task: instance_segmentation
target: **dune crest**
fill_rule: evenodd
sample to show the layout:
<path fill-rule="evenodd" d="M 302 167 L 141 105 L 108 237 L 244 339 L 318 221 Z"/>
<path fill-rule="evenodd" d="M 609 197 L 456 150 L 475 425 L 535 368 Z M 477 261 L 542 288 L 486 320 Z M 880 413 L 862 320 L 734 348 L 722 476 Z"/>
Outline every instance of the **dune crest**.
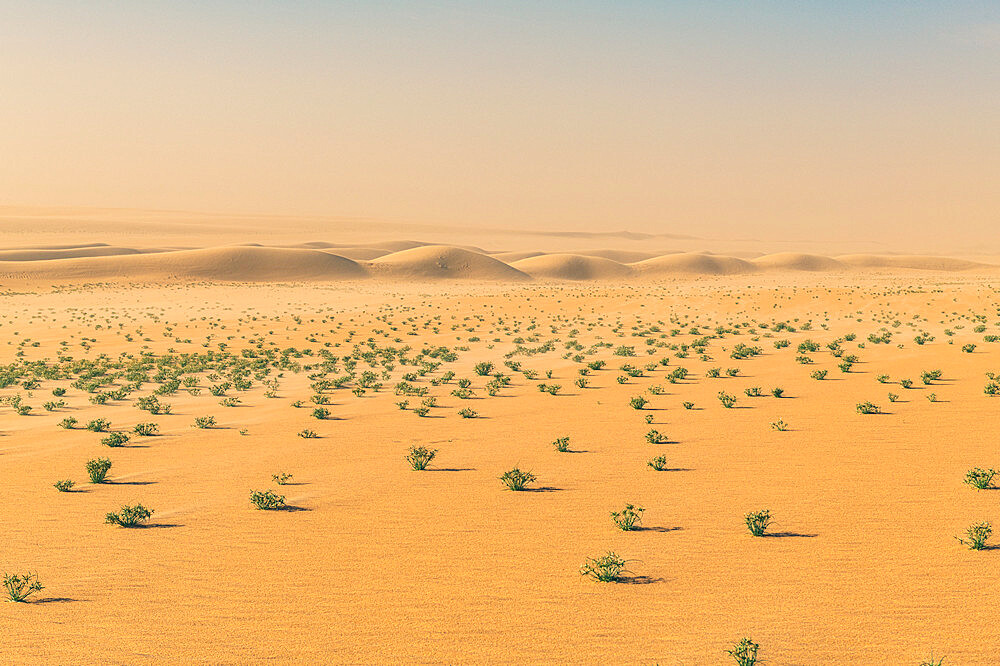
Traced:
<path fill-rule="evenodd" d="M 534 278 L 581 281 L 582 280 L 603 280 L 630 277 L 633 275 L 633 269 L 626 265 L 609 259 L 572 254 L 546 254 L 514 261 L 511 265 Z"/>
<path fill-rule="evenodd" d="M 520 281 L 531 279 L 525 273 L 493 257 L 457 247 L 439 245 L 437 246 L 424 246 L 393 253 L 376 259 L 368 263 L 372 276 L 436 279 L 507 280 Z"/>

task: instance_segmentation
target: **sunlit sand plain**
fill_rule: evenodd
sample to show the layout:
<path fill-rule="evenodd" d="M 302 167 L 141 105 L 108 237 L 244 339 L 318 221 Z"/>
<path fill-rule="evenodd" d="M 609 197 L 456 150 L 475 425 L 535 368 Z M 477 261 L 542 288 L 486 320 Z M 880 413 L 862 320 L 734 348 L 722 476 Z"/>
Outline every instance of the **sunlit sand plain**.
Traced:
<path fill-rule="evenodd" d="M 1 455 L 7 499 L 0 507 L 5 571 L 36 573 L 44 587 L 24 604 L 2 604 L 5 657 L 14 661 L 432 663 L 722 663 L 735 641 L 752 635 L 767 663 L 916 663 L 934 653 L 956 664 L 991 662 L 999 636 L 995 585 L 1000 569 L 994 538 L 978 552 L 959 542 L 971 525 L 1000 518 L 995 489 L 977 490 L 964 482 L 969 469 L 996 467 L 1000 419 L 989 373 L 1000 372 L 1000 302 L 994 265 L 982 258 L 910 256 L 838 247 L 827 253 L 730 249 L 682 239 L 539 238 L 484 245 L 481 237 L 444 239 L 446 232 L 325 235 L 198 233 L 116 227 L 84 244 L 51 224 L 13 228 L 0 255 Z M 628 562 L 616 582 L 599 582 L 580 574 L 581 564 L 610 550 Z M 137 503 L 154 511 L 141 528 L 106 525 L 106 514 Z M 537 477 L 524 492 L 509 491 L 498 478 L 515 467 Z M 643 508 L 638 530 L 622 531 L 611 518 L 628 504 Z M 763 538 L 750 535 L 744 515 L 764 509 L 774 519 Z M 284 510 L 257 510 L 248 498 L 253 489 L 284 497 Z M 102 457 L 112 461 L 105 483 L 90 483 L 85 463 Z M 413 446 L 437 451 L 425 470 L 415 471 L 405 458 Z M 139 423 L 156 423 L 155 435 L 137 434 Z M 67 493 L 52 487 L 63 478 L 76 482 Z"/>

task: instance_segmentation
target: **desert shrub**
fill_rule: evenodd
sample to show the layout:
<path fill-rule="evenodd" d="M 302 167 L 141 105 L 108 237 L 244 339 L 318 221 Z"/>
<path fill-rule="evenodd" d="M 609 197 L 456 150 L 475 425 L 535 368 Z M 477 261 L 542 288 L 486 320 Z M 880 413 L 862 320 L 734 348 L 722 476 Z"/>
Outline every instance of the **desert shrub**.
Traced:
<path fill-rule="evenodd" d="M 426 417 L 429 413 L 431 409 L 427 407 L 422 405 L 421 406 L 414 408 L 413 411 L 417 416 L 422 417 Z"/>
<path fill-rule="evenodd" d="M 690 401 L 686 401 L 682 403 L 682 405 L 685 409 L 690 410 L 694 408 L 694 403 Z"/>
<path fill-rule="evenodd" d="M 22 416 L 30 414 L 32 407 L 24 404 L 20 404 L 15 407 L 15 410 L 17 414 Z"/>
<path fill-rule="evenodd" d="M 478 417 L 478 413 L 474 410 L 470 408 L 464 408 L 460 410 L 459 409 L 458 413 L 460 417 L 469 419 Z"/>
<path fill-rule="evenodd" d="M 889 394 L 888 392 L 888 397 L 889 401 L 894 403 L 898 401 L 900 396 L 896 393 L 890 392 Z"/>
<path fill-rule="evenodd" d="M 732 408 L 735 404 L 737 400 L 735 396 L 728 394 L 723 391 L 718 394 L 718 398 L 723 407 L 728 408 Z"/>
<path fill-rule="evenodd" d="M 770 424 L 772 429 L 783 432 L 788 430 L 788 424 L 780 419 Z"/>
<path fill-rule="evenodd" d="M 899 383 L 901 387 L 905 389 L 909 389 L 913 387 L 913 383 L 911 379 L 901 379 Z"/>
<path fill-rule="evenodd" d="M 934 370 L 932 371 L 923 371 L 921 374 L 921 379 L 922 383 L 926 385 L 930 385 L 934 381 L 940 380 L 943 375 L 942 370 Z"/>
<path fill-rule="evenodd" d="M 776 398 L 780 398 L 783 397 L 784 392 L 784 388 L 776 387 L 771 390 L 771 394 Z"/>
<path fill-rule="evenodd" d="M 739 368 L 728 368 L 726 371 L 726 375 L 729 377 L 736 377 L 739 373 Z"/>
<path fill-rule="evenodd" d="M 636 410 L 641 410 L 648 404 L 648 400 L 642 396 L 636 396 L 631 398 L 629 403 L 632 408 Z"/>
<path fill-rule="evenodd" d="M 661 455 L 651 459 L 651 460 L 647 462 L 647 465 L 656 471 L 663 471 L 667 469 L 667 460 L 665 455 Z"/>
<path fill-rule="evenodd" d="M 92 483 L 104 483 L 106 476 L 113 463 L 107 458 L 90 459 L 86 464 L 86 469 Z"/>
<path fill-rule="evenodd" d="M 293 479 L 293 475 L 285 473 L 277 473 L 272 475 L 272 480 L 278 485 L 285 485 Z"/>
<path fill-rule="evenodd" d="M 598 558 L 589 558 L 581 565 L 580 574 L 601 582 L 613 582 L 619 580 L 622 573 L 629 573 L 626 568 L 627 562 L 612 551 Z"/>
<path fill-rule="evenodd" d="M 78 422 L 77 418 L 71 417 L 67 417 L 59 422 L 58 426 L 65 429 L 73 429 Z"/>
<path fill-rule="evenodd" d="M 972 353 L 976 349 L 976 345 L 972 343 L 968 343 L 961 346 L 961 351 L 967 353 Z"/>
<path fill-rule="evenodd" d="M 982 550 L 986 548 L 986 544 L 992 533 L 992 528 L 990 522 L 985 521 L 971 525 L 966 531 L 966 538 L 956 537 L 962 544 L 973 550 Z"/>
<path fill-rule="evenodd" d="M 627 503 L 622 511 L 612 512 L 610 514 L 614 523 L 623 531 L 632 531 L 637 524 L 641 523 L 641 519 L 644 508 L 635 506 Z"/>
<path fill-rule="evenodd" d="M 819 370 L 813 371 L 810 375 L 810 377 L 816 380 L 824 380 L 829 372 L 825 370 Z"/>
<path fill-rule="evenodd" d="M 616 382 L 620 384 L 624 384 L 628 383 L 629 376 L 625 375 L 620 375 L 616 377 Z"/>
<path fill-rule="evenodd" d="M 63 492 L 68 492 L 72 489 L 75 484 L 72 480 L 67 479 L 65 480 L 60 480 L 54 483 L 53 485 L 58 491 Z"/>
<path fill-rule="evenodd" d="M 965 483 L 977 489 L 986 489 L 990 487 L 993 479 L 997 472 L 992 469 L 984 469 L 977 467 L 967 471 L 964 480 Z"/>
<path fill-rule="evenodd" d="M 927 400 L 932 403 L 937 401 L 937 398 L 936 393 L 930 393 L 926 395 Z"/>
<path fill-rule="evenodd" d="M 757 663 L 757 657 L 760 646 L 749 638 L 744 637 L 730 650 L 724 651 L 730 655 L 739 666 L 755 666 Z"/>
<path fill-rule="evenodd" d="M 422 445 L 420 446 L 411 446 L 406 457 L 407 460 L 413 470 L 424 470 L 436 455 L 437 449 L 430 449 Z"/>
<path fill-rule="evenodd" d="M 582 389 L 587 387 L 588 383 L 587 379 L 584 377 L 579 377 L 574 382 L 577 387 Z"/>
<path fill-rule="evenodd" d="M 409 403 L 407 400 L 403 400 L 395 403 L 398 409 L 403 410 L 409 409 L 408 408 Z"/>
<path fill-rule="evenodd" d="M 129 435 L 124 432 L 111 432 L 100 440 L 102 444 L 109 447 L 121 447 L 128 443 L 129 439 Z"/>
<path fill-rule="evenodd" d="M 136 406 L 140 409 L 155 415 L 164 414 L 169 414 L 171 410 L 171 406 L 165 403 L 161 403 L 155 395 L 139 397 L 136 401 Z"/>
<path fill-rule="evenodd" d="M 311 416 L 319 420 L 324 420 L 330 417 L 331 411 L 323 407 L 317 407 L 311 412 Z"/>
<path fill-rule="evenodd" d="M 304 429 L 296 434 L 302 438 L 309 439 L 314 438 L 318 438 L 318 434 L 314 430 L 308 429 Z"/>
<path fill-rule="evenodd" d="M 990 382 L 985 385 L 984 390 L 985 395 L 993 396 L 1000 395 L 1000 383 L 994 382 Z"/>
<path fill-rule="evenodd" d="M 259 491 L 261 490 L 251 490 L 249 498 L 251 503 L 259 510 L 275 510 L 285 507 L 285 496 L 278 495 L 271 490 Z"/>
<path fill-rule="evenodd" d="M 744 390 L 745 395 L 749 397 L 759 397 L 763 396 L 763 393 L 761 387 L 749 387 Z"/>
<path fill-rule="evenodd" d="M 107 419 L 100 418 L 89 421 L 85 426 L 88 431 L 95 432 L 103 432 L 107 431 L 111 424 Z"/>
<path fill-rule="evenodd" d="M 3 584 L 9 601 L 14 602 L 25 602 L 31 595 L 44 589 L 38 578 L 37 574 L 29 572 L 24 574 L 13 574 L 9 575 L 5 572 L 3 575 Z"/>
<path fill-rule="evenodd" d="M 772 520 L 769 510 L 762 510 L 745 514 L 745 524 L 752 535 L 758 537 L 763 536 Z"/>
<path fill-rule="evenodd" d="M 61 387 L 57 387 L 52 390 L 52 395 L 56 397 L 60 397 L 64 396 L 66 392 L 66 388 Z"/>
<path fill-rule="evenodd" d="M 158 425 L 155 423 L 150 422 L 146 423 L 140 423 L 135 425 L 133 431 L 140 436 L 153 436 L 157 434 L 158 430 Z"/>
<path fill-rule="evenodd" d="M 645 438 L 648 443 L 655 444 L 662 444 L 667 442 L 668 440 L 667 436 L 654 429 L 652 429 L 646 433 Z"/>
<path fill-rule="evenodd" d="M 721 375 L 721 369 L 716 367 L 714 368 L 709 368 L 706 372 L 706 376 L 710 378 L 719 378 Z"/>
<path fill-rule="evenodd" d="M 479 362 L 474 367 L 474 371 L 477 375 L 481 376 L 485 376 L 489 375 L 493 372 L 494 368 L 493 363 L 489 362 Z"/>
<path fill-rule="evenodd" d="M 193 427 L 201 429 L 207 429 L 212 428 L 216 426 L 216 420 L 214 416 L 204 416 L 200 417 L 196 417 L 193 424 Z"/>
<path fill-rule="evenodd" d="M 115 524 L 127 528 L 136 527 L 150 518 L 154 510 L 148 509 L 141 504 L 133 505 L 123 505 L 118 512 L 110 512 L 106 514 L 105 524 Z"/>
<path fill-rule="evenodd" d="M 875 404 L 871 402 L 867 402 L 858 403 L 856 406 L 856 411 L 860 414 L 876 414 L 880 413 L 880 408 Z"/>
<path fill-rule="evenodd" d="M 516 491 L 524 491 L 527 485 L 536 481 L 537 477 L 530 472 L 523 471 L 516 467 L 502 474 L 499 479 L 509 490 Z"/>
<path fill-rule="evenodd" d="M 556 439 L 552 444 L 557 452 L 567 452 L 569 449 L 569 445 L 570 439 L 567 435 Z"/>
<path fill-rule="evenodd" d="M 883 374 L 881 374 L 876 377 L 876 380 L 880 383 L 888 383 L 890 379 L 889 375 Z"/>
<path fill-rule="evenodd" d="M 838 368 L 844 373 L 849 373 L 853 365 L 853 364 L 846 361 L 838 364 Z"/>

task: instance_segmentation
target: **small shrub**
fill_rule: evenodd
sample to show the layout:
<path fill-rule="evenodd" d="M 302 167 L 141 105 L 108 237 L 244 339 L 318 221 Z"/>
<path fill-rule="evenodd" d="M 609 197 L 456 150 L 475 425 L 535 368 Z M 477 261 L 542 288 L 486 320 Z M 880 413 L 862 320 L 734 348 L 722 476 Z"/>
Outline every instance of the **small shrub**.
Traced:
<path fill-rule="evenodd" d="M 158 430 L 158 424 L 150 422 L 148 423 L 139 423 L 134 426 L 134 432 L 140 436 L 153 436 L 157 434 Z"/>
<path fill-rule="evenodd" d="M 617 512 L 611 512 L 611 516 L 615 524 L 623 531 L 630 531 L 634 530 L 636 525 L 641 523 L 641 519 L 644 508 L 635 506 L 631 504 L 626 504 L 624 510 Z"/>
<path fill-rule="evenodd" d="M 321 420 L 328 419 L 331 413 L 327 408 L 323 407 L 317 407 L 311 412 L 311 416 L 316 419 Z"/>
<path fill-rule="evenodd" d="M 976 344 L 969 343 L 965 344 L 961 347 L 961 351 L 967 353 L 973 353 L 976 348 Z"/>
<path fill-rule="evenodd" d="M 124 504 L 118 512 L 110 512 L 106 514 L 105 524 L 115 524 L 127 528 L 131 528 L 136 527 L 150 518 L 154 511 L 139 504 L 133 506 Z"/>
<path fill-rule="evenodd" d="M 728 394 L 724 392 L 719 392 L 718 398 L 724 408 L 732 408 L 735 404 L 737 400 L 735 396 Z"/>
<path fill-rule="evenodd" d="M 777 387 L 772 389 L 771 393 L 775 398 L 779 398 L 783 397 L 784 391 L 782 388 Z"/>
<path fill-rule="evenodd" d="M 516 491 L 524 491 L 527 485 L 536 481 L 537 477 L 530 472 L 523 471 L 516 467 L 509 470 L 499 477 L 502 482 L 509 490 Z"/>
<path fill-rule="evenodd" d="M 604 582 L 613 582 L 619 580 L 622 573 L 628 573 L 626 566 L 627 562 L 612 551 L 610 551 L 603 556 L 596 558 L 588 558 L 581 567 L 580 571 L 581 575 L 590 577 L 597 581 Z"/>
<path fill-rule="evenodd" d="M 630 399 L 630 405 L 633 409 L 637 410 L 641 410 L 648 404 L 648 400 L 642 396 L 635 396 Z"/>
<path fill-rule="evenodd" d="M 828 370 L 817 370 L 812 372 L 810 376 L 814 379 L 819 380 L 824 380 L 828 374 Z"/>
<path fill-rule="evenodd" d="M 251 503 L 259 510 L 274 510 L 282 508 L 286 505 L 284 496 L 278 495 L 271 490 L 262 491 L 256 490 L 251 490 L 249 498 Z"/>
<path fill-rule="evenodd" d="M 663 471 L 667 469 L 667 460 L 665 455 L 661 455 L 651 459 L 651 460 L 647 462 L 647 465 L 656 471 Z"/>
<path fill-rule="evenodd" d="M 88 431 L 95 432 L 106 432 L 111 424 L 107 419 L 99 418 L 89 421 L 85 426 Z"/>
<path fill-rule="evenodd" d="M 909 389 L 913 387 L 913 383 L 911 379 L 901 379 L 899 383 L 901 387 L 905 389 Z"/>
<path fill-rule="evenodd" d="M 780 419 L 771 423 L 770 426 L 775 430 L 783 432 L 788 430 L 788 424 Z"/>
<path fill-rule="evenodd" d="M 755 666 L 757 663 L 757 657 L 760 645 L 745 637 L 734 645 L 733 649 L 724 651 L 732 657 L 739 666 Z"/>
<path fill-rule="evenodd" d="M 285 485 L 293 479 L 293 475 L 285 473 L 278 473 L 272 475 L 272 479 L 276 484 L 281 486 Z"/>
<path fill-rule="evenodd" d="M 413 409 L 414 413 L 418 416 L 421 417 L 425 417 L 430 413 L 430 408 L 422 405 Z"/>
<path fill-rule="evenodd" d="M 645 438 L 648 443 L 655 444 L 661 444 L 669 442 L 667 436 L 654 429 L 652 429 L 646 433 Z"/>
<path fill-rule="evenodd" d="M 111 432 L 100 440 L 102 444 L 109 447 L 121 447 L 128 443 L 129 439 L 129 434 L 122 432 Z"/>
<path fill-rule="evenodd" d="M 3 575 L 3 582 L 9 602 L 25 602 L 29 596 L 44 589 L 38 578 L 37 574 L 31 573 L 7 575 L 6 571 Z"/>
<path fill-rule="evenodd" d="M 982 550 L 986 548 L 986 544 L 992 533 L 992 528 L 990 522 L 985 521 L 971 525 L 966 531 L 966 540 L 956 536 L 960 543 L 967 546 L 972 550 Z"/>
<path fill-rule="evenodd" d="M 564 436 L 557 439 L 552 443 L 557 452 L 567 452 L 569 449 L 569 445 L 570 439 L 568 436 Z"/>
<path fill-rule="evenodd" d="M 485 376 L 490 375 L 493 371 L 494 367 L 493 363 L 487 362 L 479 362 L 474 367 L 474 371 L 477 375 L 481 376 Z"/>
<path fill-rule="evenodd" d="M 58 491 L 63 492 L 69 492 L 74 487 L 75 483 L 74 481 L 68 479 L 64 480 L 60 480 L 54 483 L 53 485 Z"/>
<path fill-rule="evenodd" d="M 930 393 L 926 395 L 926 397 L 930 403 L 931 401 L 932 403 L 937 401 L 937 397 L 935 393 Z"/>
<path fill-rule="evenodd" d="M 67 417 L 58 423 L 58 426 L 65 429 L 74 429 L 78 421 L 75 417 Z"/>
<path fill-rule="evenodd" d="M 314 431 L 310 429 L 304 429 L 296 434 L 300 437 L 307 439 L 318 438 L 318 434 Z"/>
<path fill-rule="evenodd" d="M 769 510 L 763 510 L 745 514 L 745 522 L 748 529 L 753 536 L 758 537 L 763 536 L 771 522 L 771 516 Z"/>
<path fill-rule="evenodd" d="M 216 420 L 214 416 L 204 416 L 200 417 L 196 417 L 194 421 L 193 427 L 201 429 L 207 429 L 212 428 L 216 426 Z"/>
<path fill-rule="evenodd" d="M 107 458 L 90 459 L 86 464 L 86 469 L 92 483 L 104 483 L 108 472 L 112 466 L 112 462 Z"/>
<path fill-rule="evenodd" d="M 885 384 L 889 382 L 890 378 L 889 375 L 883 374 L 881 374 L 876 377 L 877 382 Z"/>
<path fill-rule="evenodd" d="M 974 488 L 982 490 L 991 487 L 992 480 L 997 472 L 992 469 L 984 469 L 976 467 L 968 471 L 965 476 L 964 482 Z"/>
<path fill-rule="evenodd" d="M 478 413 L 474 410 L 470 408 L 464 408 L 458 411 L 459 416 L 463 418 L 469 419 L 478 417 Z"/>
<path fill-rule="evenodd" d="M 433 459 L 436 455 L 437 449 L 430 449 L 422 445 L 420 446 L 411 446 L 406 458 L 413 470 L 425 470 L 427 466 Z"/>
<path fill-rule="evenodd" d="M 889 401 L 893 403 L 897 402 L 899 399 L 899 395 L 895 393 L 889 392 L 888 397 Z"/>
<path fill-rule="evenodd" d="M 689 401 L 686 401 L 682 403 L 682 405 L 686 410 L 690 410 L 694 408 L 694 403 Z"/>
<path fill-rule="evenodd" d="M 869 402 L 863 402 L 856 405 L 856 411 L 860 414 L 880 414 L 880 408 L 873 403 Z"/>

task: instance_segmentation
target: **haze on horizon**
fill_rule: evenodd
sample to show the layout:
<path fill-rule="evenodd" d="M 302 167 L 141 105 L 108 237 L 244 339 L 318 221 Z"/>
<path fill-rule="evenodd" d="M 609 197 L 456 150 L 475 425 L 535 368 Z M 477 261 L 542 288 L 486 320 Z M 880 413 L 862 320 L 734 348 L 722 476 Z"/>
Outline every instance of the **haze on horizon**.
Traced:
<path fill-rule="evenodd" d="M 996 243 L 1000 206 L 1000 7 L 996 2 L 890 1 L 734 2 L 461 2 L 453 0 L 149 3 L 0 0 L 0 49 L 4 102 L 0 107 L 0 204 L 31 206 L 88 206 L 355 217 L 476 227 L 599 231 L 612 229 L 736 238 L 855 238 L 889 243 L 917 241 L 944 249 Z"/>

